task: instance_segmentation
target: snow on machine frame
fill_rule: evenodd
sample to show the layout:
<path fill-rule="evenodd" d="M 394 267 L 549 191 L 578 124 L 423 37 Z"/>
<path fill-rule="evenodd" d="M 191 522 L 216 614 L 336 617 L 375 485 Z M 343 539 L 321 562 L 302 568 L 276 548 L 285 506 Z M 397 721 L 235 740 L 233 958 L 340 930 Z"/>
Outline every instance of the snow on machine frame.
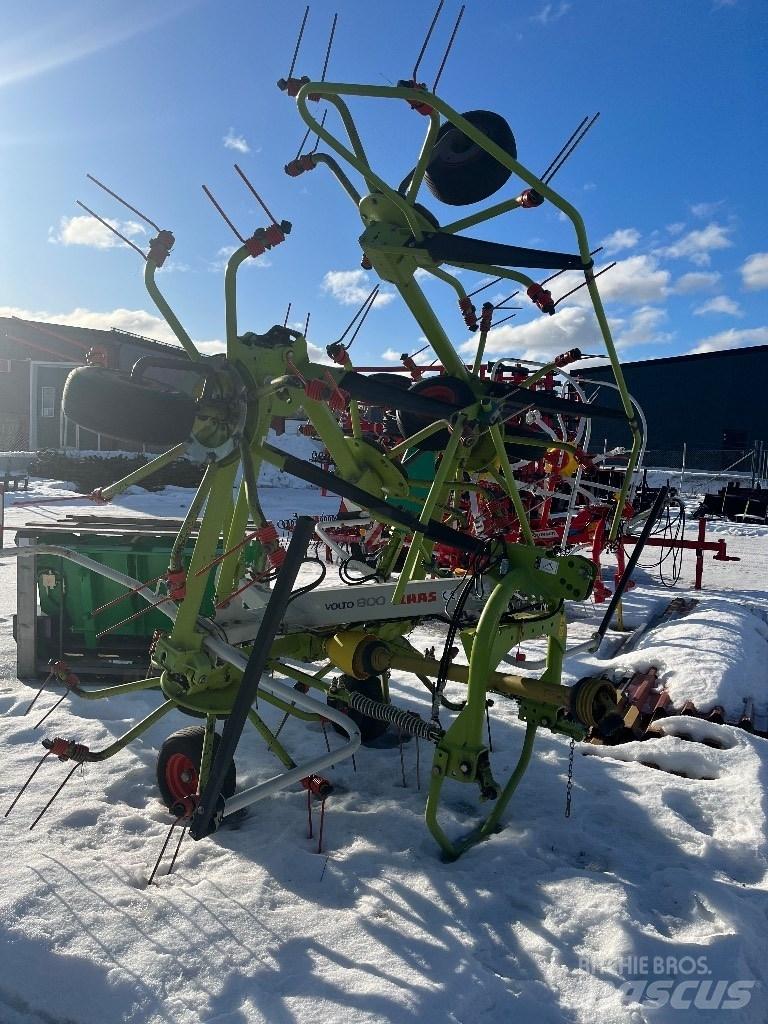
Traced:
<path fill-rule="evenodd" d="M 142 468 L 92 495 L 106 502 L 182 454 L 206 466 L 173 548 L 168 569 L 161 580 L 146 584 L 65 548 L 24 548 L 18 554 L 49 550 L 120 583 L 168 617 L 168 629 L 152 641 L 150 678 L 88 690 L 61 665 L 58 675 L 72 693 L 92 701 L 159 686 L 164 702 L 102 751 L 60 737 L 43 740 L 48 753 L 79 764 L 112 756 L 175 708 L 204 719 L 202 728 L 178 732 L 163 744 L 158 765 L 160 788 L 174 818 L 198 840 L 214 832 L 225 817 L 295 783 L 323 797 L 331 788 L 319 773 L 355 753 L 361 742 L 389 724 L 434 744 L 425 822 L 446 857 L 452 858 L 493 833 L 529 762 L 538 727 L 575 738 L 621 726 L 615 687 L 603 676 L 563 685 L 562 665 L 566 647 L 566 602 L 587 600 L 597 573 L 591 560 L 570 551 L 565 540 L 548 549 L 536 544 L 509 452 L 560 452 L 577 466 L 586 455 L 576 442 L 525 426 L 527 414 L 563 421 L 601 416 L 623 419 L 627 428 L 627 469 L 606 534 L 615 542 L 644 439 L 628 394 L 600 297 L 582 216 L 548 182 L 572 148 L 574 135 L 542 177 L 519 162 L 513 134 L 502 117 L 486 110 L 461 114 L 416 80 L 421 55 L 410 80 L 391 86 L 330 83 L 288 76 L 277 84 L 291 97 L 309 130 L 333 152 L 301 154 L 285 167 L 292 177 L 324 164 L 360 210 L 363 265 L 396 288 L 443 365 L 441 376 L 406 390 L 356 372 L 343 343 L 329 345 L 332 367 L 309 360 L 305 335 L 283 324 L 260 334 L 238 330 L 236 285 L 239 266 L 284 242 L 292 225 L 274 219 L 242 172 L 238 172 L 271 218 L 233 252 L 225 271 L 226 355 L 202 356 L 157 286 L 155 273 L 169 255 L 175 236 L 148 220 L 157 233 L 144 255 L 146 288 L 188 356 L 162 364 L 199 377 L 195 397 L 155 387 L 143 378 L 154 357 L 140 360 L 129 375 L 94 364 L 72 371 L 64 395 L 65 414 L 83 427 L 169 449 Z M 534 389 L 535 380 L 559 367 L 556 360 L 513 387 L 489 381 L 478 373 L 495 307 L 485 302 L 479 315 L 453 268 L 517 283 L 545 316 L 556 312 L 551 292 L 520 268 L 583 274 L 622 407 L 604 407 Z M 342 587 L 294 587 L 316 525 L 300 516 L 286 551 L 260 505 L 256 479 L 264 463 L 336 493 L 358 510 L 349 516 L 386 525 L 390 537 L 365 577 L 344 572 Z M 399 187 L 391 187 L 370 166 L 348 97 L 400 104 L 408 116 L 424 116 L 427 130 L 413 170 Z M 577 253 L 542 251 L 468 237 L 461 231 L 548 202 L 561 211 L 574 227 Z M 494 477 L 519 519 L 519 541 L 478 537 L 452 524 L 450 510 L 469 481 L 485 471 Z M 490 693 L 516 699 L 526 730 L 517 765 L 505 781 L 496 781 L 484 732 Z M 309 722 L 329 721 L 345 739 L 336 749 L 294 759 L 259 713 L 262 703 Z M 333 459 L 335 474 L 281 451 L 266 440 L 271 421 L 303 409 Z M 418 284 L 416 271 L 433 275 L 454 290 L 463 322 L 478 339 L 474 365 L 466 366 Z M 449 838 L 437 818 L 445 780 L 474 785 L 492 809 L 465 838 Z M 280 773 L 235 795 L 232 762 L 247 721 L 281 763 Z M 396 408 L 404 441 L 386 452 L 360 436 L 359 405 L 372 402 Z M 520 194 L 443 225 L 416 200 L 425 181 L 436 198 L 453 207 L 483 202 L 514 175 L 527 186 Z M 399 708 L 389 700 L 389 671 L 410 672 L 427 686 L 424 716 Z M 530 676 L 499 671 L 500 660 L 522 641 L 546 638 L 544 670 Z M 420 620 L 439 614 L 449 625 L 442 659 L 414 648 L 406 637 Z M 337 113 L 348 138 L 343 142 L 310 112 L 309 104 L 322 100 Z M 432 556 L 436 544 L 463 553 L 461 574 L 439 567 Z M 466 699 L 457 706 L 443 693 L 449 679 L 466 684 Z M 621 594 L 621 583 L 590 646 L 596 650 Z M 200 606 L 210 577 L 214 577 L 214 613 L 203 617 Z M 345 437 L 336 414 L 348 407 L 353 435 Z M 194 529 L 198 533 L 188 566 L 181 556 Z M 452 663 L 457 635 L 469 665 Z M 362 180 L 360 193 L 342 165 Z M 444 727 L 439 716 L 448 708 L 453 720 Z"/>

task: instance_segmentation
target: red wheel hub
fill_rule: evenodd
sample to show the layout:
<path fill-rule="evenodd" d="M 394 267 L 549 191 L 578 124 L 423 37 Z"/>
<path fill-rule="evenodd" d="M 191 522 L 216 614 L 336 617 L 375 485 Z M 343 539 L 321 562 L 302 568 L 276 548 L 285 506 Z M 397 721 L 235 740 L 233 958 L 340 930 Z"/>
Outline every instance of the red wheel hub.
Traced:
<path fill-rule="evenodd" d="M 419 390 L 419 395 L 449 404 L 453 404 L 457 399 L 456 391 L 448 385 L 437 382 Z"/>
<path fill-rule="evenodd" d="M 165 775 L 168 788 L 176 800 L 182 800 L 186 797 L 194 795 L 197 791 L 198 783 L 198 774 L 197 767 L 187 755 L 177 752 L 169 757 L 165 767 Z"/>

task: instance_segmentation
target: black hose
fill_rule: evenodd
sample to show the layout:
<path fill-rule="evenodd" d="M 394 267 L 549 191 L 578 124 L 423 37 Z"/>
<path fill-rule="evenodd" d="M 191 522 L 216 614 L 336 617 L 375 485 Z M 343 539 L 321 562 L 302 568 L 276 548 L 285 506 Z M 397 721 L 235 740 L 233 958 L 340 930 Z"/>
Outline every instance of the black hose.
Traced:
<path fill-rule="evenodd" d="M 658 559 L 651 563 L 638 563 L 639 567 L 651 572 L 656 571 L 661 585 L 669 589 L 673 588 L 679 580 L 682 572 L 683 549 L 675 547 L 670 544 L 665 552 L 663 549 Z M 686 521 L 685 507 L 682 502 L 677 500 L 678 512 L 677 518 L 673 520 L 670 502 L 666 507 L 666 515 L 664 519 L 660 518 L 656 528 L 652 532 L 652 536 L 661 538 L 666 542 L 681 540 L 684 536 Z M 665 563 L 671 560 L 671 575 L 667 576 L 664 569 Z"/>
<path fill-rule="evenodd" d="M 615 589 L 602 620 L 595 635 L 596 639 L 602 640 L 607 630 L 617 606 L 636 566 L 641 553 L 661 512 L 663 506 L 667 499 L 669 490 L 668 486 L 662 486 L 659 490 L 652 508 L 631 554 L 624 571 Z"/>
<path fill-rule="evenodd" d="M 301 596 L 314 590 L 325 580 L 327 573 L 326 565 L 316 553 L 315 556 L 304 559 L 306 563 L 316 563 L 320 565 L 321 571 L 318 578 L 294 591 L 289 598 L 286 607 L 296 599 Z"/>

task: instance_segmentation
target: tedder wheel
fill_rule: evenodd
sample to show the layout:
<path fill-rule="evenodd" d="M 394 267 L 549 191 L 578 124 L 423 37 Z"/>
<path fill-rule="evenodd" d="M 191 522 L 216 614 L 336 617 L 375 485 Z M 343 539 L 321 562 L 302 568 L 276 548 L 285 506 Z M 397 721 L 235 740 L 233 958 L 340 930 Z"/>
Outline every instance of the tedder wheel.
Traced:
<path fill-rule="evenodd" d="M 512 172 L 448 121 L 439 130 L 425 176 L 426 183 L 436 198 L 449 205 L 458 206 L 479 202 L 491 196 L 503 186 Z M 461 115 L 516 160 L 517 154 L 516 144 L 511 128 L 503 117 L 490 111 L 474 110 Z"/>
<path fill-rule="evenodd" d="M 343 711 L 359 728 L 361 735 L 362 743 L 365 744 L 377 739 L 385 733 L 389 727 L 388 723 L 373 719 L 349 707 L 333 697 L 328 697 L 327 701 L 329 705 Z M 381 676 L 371 676 L 365 679 L 356 679 L 351 676 L 345 675 L 340 678 L 346 688 L 378 702 L 390 703 L 385 693 Z M 335 723 L 331 723 L 336 732 L 343 733 L 342 728 Z"/>
<path fill-rule="evenodd" d="M 178 444 L 189 437 L 195 417 L 195 400 L 189 395 L 136 383 L 127 374 L 97 366 L 83 366 L 72 371 L 66 380 L 62 400 L 64 415 L 82 428 L 122 440 L 151 445 L 170 446 Z"/>
<path fill-rule="evenodd" d="M 474 403 L 475 398 L 471 389 L 465 382 L 457 378 L 445 376 L 422 379 L 414 383 L 409 390 L 411 394 L 430 398 L 456 407 L 457 411 L 463 407 Z M 432 421 L 431 415 L 421 415 L 405 410 L 398 410 L 397 419 L 402 436 L 406 438 L 430 425 Z M 449 439 L 449 432 L 445 429 L 432 434 L 415 445 L 414 448 L 424 451 L 437 451 L 445 449 Z"/>
<path fill-rule="evenodd" d="M 367 380 L 373 381 L 397 388 L 401 390 L 407 390 L 410 386 L 411 380 L 401 373 L 375 372 L 367 375 Z"/>
<path fill-rule="evenodd" d="M 170 809 L 179 801 L 196 793 L 198 784 L 198 774 L 203 744 L 204 728 L 194 726 L 182 729 L 172 734 L 165 740 L 160 749 L 157 762 L 157 782 L 163 802 Z M 236 768 L 233 760 L 226 774 L 221 793 L 225 799 L 232 796 L 236 787 Z M 213 750 L 214 756 L 221 738 L 217 732 L 214 736 Z"/>

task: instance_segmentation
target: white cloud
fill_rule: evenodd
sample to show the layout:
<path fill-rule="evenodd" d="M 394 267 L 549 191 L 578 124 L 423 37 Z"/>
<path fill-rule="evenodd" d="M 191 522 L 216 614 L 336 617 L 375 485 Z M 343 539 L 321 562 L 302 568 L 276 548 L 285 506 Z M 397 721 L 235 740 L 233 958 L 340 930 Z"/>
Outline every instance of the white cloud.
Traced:
<path fill-rule="evenodd" d="M 483 301 L 487 301 L 498 307 L 503 303 L 505 308 L 512 308 L 507 306 L 507 302 L 516 302 L 516 300 L 521 298 L 522 289 L 518 289 L 518 295 L 514 295 L 514 299 L 510 297 L 512 293 L 499 291 L 492 294 L 487 298 L 483 297 Z"/>
<path fill-rule="evenodd" d="M 672 289 L 675 294 L 688 294 L 693 292 L 707 289 L 712 287 L 719 282 L 721 275 L 717 272 L 690 272 L 683 275 L 678 279 Z"/>
<path fill-rule="evenodd" d="M 705 218 L 713 216 L 723 204 L 725 200 L 720 200 L 715 202 L 701 202 L 690 206 L 691 213 L 698 218 Z"/>
<path fill-rule="evenodd" d="M 597 281 L 603 302 L 641 307 L 626 316 L 609 316 L 609 322 L 617 349 L 625 349 L 632 345 L 668 342 L 672 336 L 659 330 L 659 326 L 666 318 L 666 311 L 653 304 L 663 301 L 670 292 L 670 272 L 660 268 L 653 256 L 637 255 L 621 260 Z M 487 354 L 509 354 L 515 357 L 546 360 L 561 352 L 574 347 L 603 354 L 604 346 L 587 288 L 583 288 L 566 300 L 553 317 L 544 317 L 519 325 L 503 325 L 488 336 Z M 583 274 L 569 272 L 560 276 L 553 284 L 554 299 L 583 282 Z M 476 344 L 474 339 L 461 346 L 462 353 L 473 354 Z M 523 306 L 528 305 L 525 297 L 521 296 Z"/>
<path fill-rule="evenodd" d="M 233 246 L 223 246 L 218 250 L 214 259 L 208 261 L 207 269 L 212 272 L 221 272 L 225 270 L 228 261 L 231 256 L 240 246 Z M 243 268 L 258 268 L 263 269 L 272 266 L 272 262 L 268 255 L 265 253 L 255 258 L 248 257 L 241 266 Z"/>
<path fill-rule="evenodd" d="M 672 258 L 687 258 L 697 265 L 705 266 L 709 264 L 711 251 L 731 247 L 733 243 L 729 237 L 730 228 L 713 222 L 701 229 L 690 231 L 668 247 L 658 250 L 656 254 Z"/>
<path fill-rule="evenodd" d="M 670 272 L 660 268 L 656 259 L 648 255 L 636 255 L 617 262 L 615 266 L 598 279 L 597 283 L 603 302 L 617 302 L 629 304 L 642 304 L 659 301 L 669 294 Z M 553 297 L 556 299 L 584 280 L 583 275 L 577 272 L 569 272 L 558 277 L 552 287 Z M 587 289 L 583 288 L 573 296 L 566 300 L 568 305 L 591 307 L 591 300 Z"/>
<path fill-rule="evenodd" d="M 640 344 L 657 344 L 669 341 L 673 335 L 658 330 L 659 325 L 666 320 L 667 314 L 665 310 L 657 307 L 644 306 L 633 312 L 628 323 L 616 331 L 616 344 L 624 347 Z"/>
<path fill-rule="evenodd" d="M 695 315 L 704 315 L 710 313 L 719 313 L 736 316 L 743 316 L 743 312 L 737 302 L 725 295 L 718 295 L 708 300 L 693 310 Z"/>
<path fill-rule="evenodd" d="M 49 227 L 48 238 L 51 243 L 66 245 L 80 245 L 103 249 L 124 245 L 115 234 L 90 215 L 78 215 L 70 217 L 61 217 L 58 228 Z M 122 221 L 105 218 L 111 226 L 130 239 L 136 239 L 146 234 L 146 230 L 140 223 L 133 221 Z"/>
<path fill-rule="evenodd" d="M 674 236 L 679 235 L 684 229 L 686 225 L 682 222 L 675 222 L 667 225 L 666 229 L 668 233 Z"/>
<path fill-rule="evenodd" d="M 544 316 L 520 325 L 504 325 L 490 332 L 486 345 L 487 356 L 502 355 L 518 358 L 547 361 L 556 355 L 574 347 L 604 357 L 606 353 L 602 335 L 591 306 L 562 306 L 554 316 Z M 644 305 L 627 317 L 609 316 L 609 324 L 617 351 L 640 344 L 660 344 L 670 340 L 672 335 L 658 329 L 668 316 L 665 310 L 656 306 Z M 467 356 L 474 354 L 476 343 L 474 337 L 460 346 L 460 351 Z"/>
<path fill-rule="evenodd" d="M 336 365 L 328 355 L 325 349 L 307 340 L 307 351 L 310 361 L 328 365 Z M 304 325 L 302 324 L 300 328 L 295 328 L 303 331 Z"/>
<path fill-rule="evenodd" d="M 122 308 L 102 312 L 94 311 L 79 307 L 67 313 L 50 313 L 43 311 L 34 311 L 8 306 L 0 306 L 0 317 L 17 317 L 25 320 L 102 330 L 118 329 L 123 330 L 156 340 L 178 345 L 178 341 L 170 328 L 162 318 L 143 310 L 133 310 Z M 195 343 L 203 352 L 210 353 L 223 351 L 226 347 L 223 341 L 215 339 Z"/>
<path fill-rule="evenodd" d="M 646 255 L 638 255 L 619 261 L 616 266 L 599 279 L 598 285 L 603 300 L 630 303 L 643 303 L 656 301 L 666 296 L 669 289 L 670 275 L 669 271 L 659 268 L 653 257 Z"/>
<path fill-rule="evenodd" d="M 756 253 L 749 256 L 745 261 L 741 268 L 742 280 L 746 289 L 755 290 L 768 288 L 768 253 Z"/>
<path fill-rule="evenodd" d="M 640 232 L 633 228 L 617 229 L 599 243 L 608 255 L 625 249 L 635 248 L 640 238 Z"/>
<path fill-rule="evenodd" d="M 324 276 L 322 286 L 324 291 L 330 294 L 343 305 L 361 305 L 373 290 L 369 276 L 363 269 L 344 271 L 328 271 Z M 382 307 L 391 302 L 395 297 L 393 292 L 380 290 L 373 303 L 374 307 Z"/>
<path fill-rule="evenodd" d="M 565 2 L 558 3 L 546 3 L 540 11 L 535 15 L 531 16 L 530 20 L 539 22 L 543 25 L 548 25 L 562 17 L 566 14 L 571 7 L 571 3 Z"/>
<path fill-rule="evenodd" d="M 436 355 L 433 349 L 427 342 L 426 338 L 421 336 L 417 341 L 404 346 L 406 354 L 418 353 L 415 358 L 419 365 L 428 364 L 436 359 Z M 392 348 L 388 348 L 380 354 L 383 361 L 393 363 L 400 363 L 403 350 L 396 350 Z"/>
<path fill-rule="evenodd" d="M 230 128 L 228 132 L 222 139 L 224 147 L 245 154 L 250 152 L 250 147 L 244 136 L 235 134 L 234 129 Z"/>
<path fill-rule="evenodd" d="M 558 354 L 575 347 L 592 352 L 600 352 L 604 348 L 599 328 L 593 313 L 589 310 L 576 307 L 566 307 L 551 317 L 545 316 L 521 325 L 503 325 L 489 333 L 485 350 L 486 356 L 507 355 L 511 357 L 546 361 Z M 477 343 L 476 339 L 472 338 L 460 346 L 460 352 L 473 356 Z M 614 321 L 611 326 L 616 326 L 621 321 Z"/>
<path fill-rule="evenodd" d="M 760 328 L 744 329 L 738 330 L 733 328 L 708 337 L 702 340 L 689 354 L 718 351 L 752 346 L 753 345 L 768 344 L 768 327 L 758 327 Z"/>

